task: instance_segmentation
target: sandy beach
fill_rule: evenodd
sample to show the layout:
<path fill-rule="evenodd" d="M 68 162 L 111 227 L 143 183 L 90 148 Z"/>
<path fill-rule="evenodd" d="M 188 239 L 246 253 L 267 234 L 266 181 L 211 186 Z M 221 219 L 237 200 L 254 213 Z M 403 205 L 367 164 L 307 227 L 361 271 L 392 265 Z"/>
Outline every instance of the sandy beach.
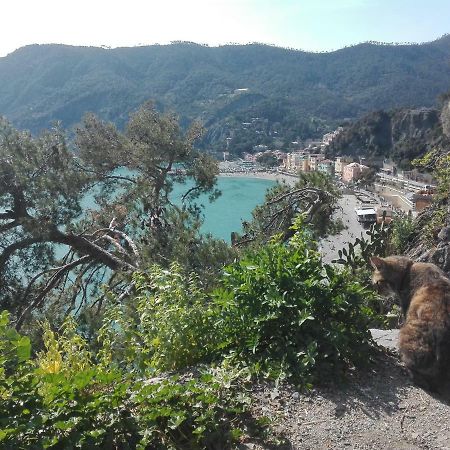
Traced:
<path fill-rule="evenodd" d="M 237 177 L 254 178 L 263 179 L 281 182 L 284 182 L 289 185 L 293 186 L 298 179 L 297 175 L 291 175 L 283 173 L 275 172 L 239 172 L 221 172 L 218 177 Z"/>

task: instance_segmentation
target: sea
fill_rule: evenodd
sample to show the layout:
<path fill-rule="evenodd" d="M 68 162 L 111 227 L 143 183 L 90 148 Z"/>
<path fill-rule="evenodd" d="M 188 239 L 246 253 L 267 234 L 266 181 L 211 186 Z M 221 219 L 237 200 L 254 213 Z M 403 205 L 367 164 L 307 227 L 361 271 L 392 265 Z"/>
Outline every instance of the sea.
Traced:
<path fill-rule="evenodd" d="M 226 177 L 218 177 L 217 188 L 221 191 L 222 195 L 214 201 L 210 203 L 206 194 L 202 196 L 196 201 L 204 206 L 204 221 L 201 232 L 206 233 L 210 233 L 215 237 L 224 240 L 229 243 L 231 242 L 231 234 L 233 231 L 242 232 L 242 221 L 249 221 L 252 216 L 251 214 L 254 208 L 264 202 L 266 191 L 270 188 L 275 185 L 275 181 L 257 178 L 237 177 Z M 179 198 L 187 187 L 179 185 L 175 187 L 173 194 L 174 198 Z"/>
<path fill-rule="evenodd" d="M 266 191 L 277 183 L 272 180 L 238 176 L 239 177 L 219 176 L 217 180 L 216 188 L 220 190 L 221 194 L 217 199 L 212 202 L 209 201 L 208 195 L 201 195 L 195 202 L 204 207 L 202 208 L 204 221 L 201 229 L 202 233 L 208 233 L 231 244 L 231 234 L 233 231 L 242 232 L 242 221 L 249 221 L 252 216 L 251 214 L 254 208 L 264 202 Z M 176 184 L 171 195 L 172 201 L 176 204 L 181 204 L 181 196 L 193 185 L 188 182 L 185 184 Z M 94 193 L 91 192 L 83 199 L 82 204 L 83 208 L 89 208 L 96 209 L 94 197 Z"/>

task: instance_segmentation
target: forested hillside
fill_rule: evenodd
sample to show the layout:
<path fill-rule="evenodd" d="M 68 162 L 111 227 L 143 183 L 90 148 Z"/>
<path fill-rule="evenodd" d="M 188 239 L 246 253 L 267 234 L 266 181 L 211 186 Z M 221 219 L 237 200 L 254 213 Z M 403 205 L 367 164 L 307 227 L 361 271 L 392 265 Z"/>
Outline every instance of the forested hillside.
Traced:
<path fill-rule="evenodd" d="M 227 137 L 233 136 L 241 124 L 259 116 L 263 136 L 279 135 L 287 139 L 318 135 L 344 118 L 353 118 L 374 110 L 398 107 L 433 106 L 439 93 L 445 92 L 450 84 L 450 35 L 436 41 L 420 45 L 380 45 L 367 43 L 329 53 L 309 53 L 255 44 L 212 48 L 190 43 L 111 49 L 57 45 L 33 45 L 22 48 L 0 59 L 0 112 L 17 126 L 37 132 L 55 120 L 61 120 L 66 128 L 76 124 L 87 110 L 121 126 L 126 122 L 130 111 L 146 100 L 153 99 L 158 108 L 177 111 L 184 125 L 194 119 L 201 119 L 208 129 L 205 144 L 223 146 Z"/>
<path fill-rule="evenodd" d="M 442 124 L 440 120 L 440 113 L 438 109 L 422 108 L 420 109 L 399 109 L 387 111 L 375 111 L 350 124 L 346 125 L 343 130 L 331 144 L 329 148 L 329 154 L 333 156 L 342 155 L 363 156 L 371 160 L 381 157 L 391 158 L 404 169 L 410 169 L 413 160 L 424 155 L 428 151 L 440 144 L 443 138 Z"/>

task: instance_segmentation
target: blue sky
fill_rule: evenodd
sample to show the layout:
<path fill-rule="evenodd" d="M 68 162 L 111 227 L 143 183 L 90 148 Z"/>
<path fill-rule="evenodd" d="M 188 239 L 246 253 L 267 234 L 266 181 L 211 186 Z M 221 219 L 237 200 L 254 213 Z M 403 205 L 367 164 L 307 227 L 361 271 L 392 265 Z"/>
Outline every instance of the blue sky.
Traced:
<path fill-rule="evenodd" d="M 62 43 L 76 45 L 132 46 L 183 40 L 214 45 L 237 43 L 260 42 L 311 51 L 327 51 L 369 40 L 388 42 L 421 42 L 433 40 L 442 35 L 450 32 L 450 0 L 167 0 L 163 1 L 147 0 L 15 0 L 1 3 L 0 9 L 2 20 L 0 27 L 0 57 L 19 47 L 35 43 Z"/>

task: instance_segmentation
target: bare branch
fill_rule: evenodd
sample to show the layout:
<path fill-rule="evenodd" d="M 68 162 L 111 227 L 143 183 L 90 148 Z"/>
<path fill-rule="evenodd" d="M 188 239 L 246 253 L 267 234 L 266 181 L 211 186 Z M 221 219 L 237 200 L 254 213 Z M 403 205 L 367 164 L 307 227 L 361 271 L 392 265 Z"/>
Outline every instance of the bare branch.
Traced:
<path fill-rule="evenodd" d="M 277 203 L 278 203 L 285 198 L 297 195 L 300 197 L 306 198 L 308 194 L 312 193 L 318 195 L 318 196 L 323 195 L 324 195 L 328 196 L 329 194 L 324 191 L 320 189 L 314 188 L 309 188 L 302 188 L 287 192 L 288 193 L 281 194 L 275 197 L 271 200 L 266 203 L 267 205 L 271 205 Z"/>
<path fill-rule="evenodd" d="M 6 264 L 8 260 L 16 251 L 24 249 L 29 247 L 34 244 L 43 242 L 44 241 L 41 237 L 36 238 L 30 237 L 32 238 L 27 238 L 20 241 L 17 241 L 10 245 L 6 247 L 0 255 L 0 273 L 2 273 Z"/>
<path fill-rule="evenodd" d="M 7 231 L 20 225 L 20 224 L 18 221 L 14 220 L 11 222 L 9 222 L 2 225 L 0 225 L 0 233 Z"/>
<path fill-rule="evenodd" d="M 138 268 L 136 266 L 114 255 L 107 250 L 101 247 L 94 242 L 92 242 L 81 235 L 76 235 L 72 233 L 64 233 L 57 228 L 53 227 L 50 234 L 50 239 L 54 242 L 65 244 L 70 246 L 82 254 L 90 256 L 113 270 L 127 270 L 134 271 Z"/>
<path fill-rule="evenodd" d="M 8 210 L 1 213 L 0 214 L 0 220 L 15 219 L 15 215 L 13 211 L 9 210 Z"/>
<path fill-rule="evenodd" d="M 116 233 L 126 241 L 136 258 L 137 259 L 136 264 L 139 265 L 140 255 L 137 247 L 133 240 L 125 233 L 119 230 L 115 229 L 114 228 L 114 233 Z"/>
<path fill-rule="evenodd" d="M 118 175 L 108 175 L 104 172 L 99 171 L 92 169 L 90 169 L 82 165 L 76 160 L 74 160 L 74 164 L 82 171 L 96 175 L 100 176 L 102 179 L 106 179 L 117 180 L 126 181 L 134 184 L 138 184 L 134 178 Z"/>
<path fill-rule="evenodd" d="M 268 210 L 262 212 L 259 218 L 262 224 L 260 228 L 248 231 L 241 237 L 233 242 L 232 246 L 239 247 L 249 244 L 259 238 L 267 240 L 274 234 L 283 230 L 283 240 L 289 239 L 293 233 L 291 230 L 284 230 L 286 224 L 292 220 L 292 216 L 301 212 L 305 213 L 305 223 L 310 223 L 319 209 L 327 200 L 333 197 L 326 191 L 316 188 L 306 187 L 282 193 L 267 201 L 264 206 Z"/>
<path fill-rule="evenodd" d="M 90 260 L 90 257 L 86 255 L 59 268 L 57 270 L 47 282 L 45 286 L 34 300 L 29 303 L 27 307 L 23 310 L 16 323 L 16 329 L 19 331 L 24 321 L 30 312 L 37 307 L 38 307 L 50 290 L 54 288 L 59 281 L 67 272 L 71 270 L 77 266 L 85 263 Z"/>
<path fill-rule="evenodd" d="M 194 186 L 188 190 L 182 197 L 182 201 L 183 205 L 186 199 L 189 195 L 190 194 L 195 191 L 201 189 L 201 186 Z"/>

